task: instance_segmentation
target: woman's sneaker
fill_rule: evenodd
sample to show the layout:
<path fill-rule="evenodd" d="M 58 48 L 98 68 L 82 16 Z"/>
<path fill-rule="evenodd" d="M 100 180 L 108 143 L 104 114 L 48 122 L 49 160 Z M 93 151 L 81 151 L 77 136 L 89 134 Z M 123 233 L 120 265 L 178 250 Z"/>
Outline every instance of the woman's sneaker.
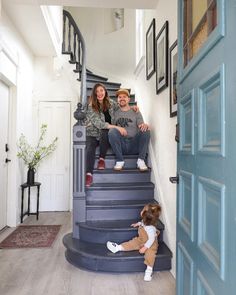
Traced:
<path fill-rule="evenodd" d="M 147 171 L 148 169 L 148 168 L 145 163 L 144 160 L 140 159 L 138 159 L 137 162 L 137 169 L 138 167 L 140 171 Z"/>
<path fill-rule="evenodd" d="M 115 170 L 119 171 L 123 169 L 125 162 L 123 161 L 117 161 L 114 167 L 114 171 Z"/>
<path fill-rule="evenodd" d="M 88 173 L 86 175 L 86 182 L 85 180 L 86 184 L 85 183 L 86 187 L 90 187 L 91 186 L 93 182 L 93 178 L 92 174 Z"/>
<path fill-rule="evenodd" d="M 98 161 L 97 168 L 99 170 L 104 170 L 105 168 L 105 163 L 104 159 L 100 158 Z"/>

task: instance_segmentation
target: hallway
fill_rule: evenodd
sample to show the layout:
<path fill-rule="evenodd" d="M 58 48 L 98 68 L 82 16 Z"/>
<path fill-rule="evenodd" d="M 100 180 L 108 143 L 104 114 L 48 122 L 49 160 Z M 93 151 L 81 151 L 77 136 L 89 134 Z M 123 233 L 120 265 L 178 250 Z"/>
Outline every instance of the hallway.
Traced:
<path fill-rule="evenodd" d="M 108 294 L 115 295 L 140 295 L 138 294 L 152 295 L 156 294 L 171 295 L 175 295 L 175 281 L 170 272 L 155 272 L 153 280 L 149 283 L 143 281 L 143 273 L 125 274 L 109 274 L 84 271 L 74 267 L 66 261 L 64 253 L 65 249 L 62 243 L 62 237 L 67 233 L 71 231 L 71 214 L 68 212 L 56 213 L 40 213 L 39 220 L 37 223 L 35 216 L 30 216 L 25 220 L 24 225 L 43 224 L 62 224 L 61 230 L 52 248 L 40 249 L 20 249 L 4 250 L 0 249 L 0 295 L 11 295 L 47 295 L 104 295 Z M 0 234 L 0 241 L 2 241 L 14 228 L 6 230 Z"/>

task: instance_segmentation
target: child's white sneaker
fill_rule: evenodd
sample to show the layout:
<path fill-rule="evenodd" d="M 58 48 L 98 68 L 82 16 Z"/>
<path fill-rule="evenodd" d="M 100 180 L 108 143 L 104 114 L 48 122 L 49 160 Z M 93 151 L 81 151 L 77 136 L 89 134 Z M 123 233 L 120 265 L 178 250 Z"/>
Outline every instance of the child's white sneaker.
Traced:
<path fill-rule="evenodd" d="M 124 161 L 117 161 L 114 167 L 114 171 L 115 170 L 119 171 L 122 170 L 125 163 Z"/>
<path fill-rule="evenodd" d="M 113 242 L 108 241 L 107 243 L 107 247 L 112 253 L 116 253 L 116 252 L 120 251 L 120 249 L 119 245 Z"/>
<path fill-rule="evenodd" d="M 151 281 L 152 280 L 152 276 L 153 272 L 152 270 L 147 268 L 145 272 L 144 279 L 144 281 Z"/>
<path fill-rule="evenodd" d="M 137 162 L 137 167 L 138 167 L 140 171 L 147 171 L 148 169 L 148 168 L 145 163 L 144 160 L 140 159 L 138 159 Z"/>

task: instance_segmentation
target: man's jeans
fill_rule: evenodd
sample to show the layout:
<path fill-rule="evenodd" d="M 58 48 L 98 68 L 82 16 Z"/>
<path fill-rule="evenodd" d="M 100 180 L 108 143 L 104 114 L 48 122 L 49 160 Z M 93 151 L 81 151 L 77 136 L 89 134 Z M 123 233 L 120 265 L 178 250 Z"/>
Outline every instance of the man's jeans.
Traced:
<path fill-rule="evenodd" d="M 138 158 L 144 160 L 146 156 L 148 148 L 148 146 L 150 138 L 150 131 L 147 131 L 143 132 L 139 131 L 133 138 L 128 138 L 124 136 L 121 135 L 119 131 L 115 128 L 111 128 L 113 129 L 110 129 L 108 135 L 110 144 L 114 153 L 116 157 L 116 161 L 124 161 L 123 156 L 123 154 L 138 154 Z"/>

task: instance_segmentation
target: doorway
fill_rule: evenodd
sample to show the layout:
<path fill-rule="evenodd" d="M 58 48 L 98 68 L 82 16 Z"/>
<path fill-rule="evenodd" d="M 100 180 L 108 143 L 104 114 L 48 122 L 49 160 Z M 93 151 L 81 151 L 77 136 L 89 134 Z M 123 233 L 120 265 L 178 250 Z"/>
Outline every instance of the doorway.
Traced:
<path fill-rule="evenodd" d="M 70 162 L 71 130 L 71 111 L 70 102 L 59 102 L 41 101 L 39 104 L 39 129 L 42 124 L 47 124 L 47 131 L 45 140 L 47 145 L 56 137 L 58 137 L 58 141 L 56 150 L 40 164 L 38 171 L 38 181 L 42 183 L 42 187 L 40 195 L 40 211 L 68 211 L 70 208 Z"/>
<path fill-rule="evenodd" d="M 7 155 L 8 147 L 7 142 L 8 144 L 8 127 L 9 105 L 9 87 L 0 80 L 0 116 L 1 120 L 0 137 L 0 188 L 0 230 L 2 230 L 7 224 L 7 194 L 8 174 L 8 160 Z"/>

